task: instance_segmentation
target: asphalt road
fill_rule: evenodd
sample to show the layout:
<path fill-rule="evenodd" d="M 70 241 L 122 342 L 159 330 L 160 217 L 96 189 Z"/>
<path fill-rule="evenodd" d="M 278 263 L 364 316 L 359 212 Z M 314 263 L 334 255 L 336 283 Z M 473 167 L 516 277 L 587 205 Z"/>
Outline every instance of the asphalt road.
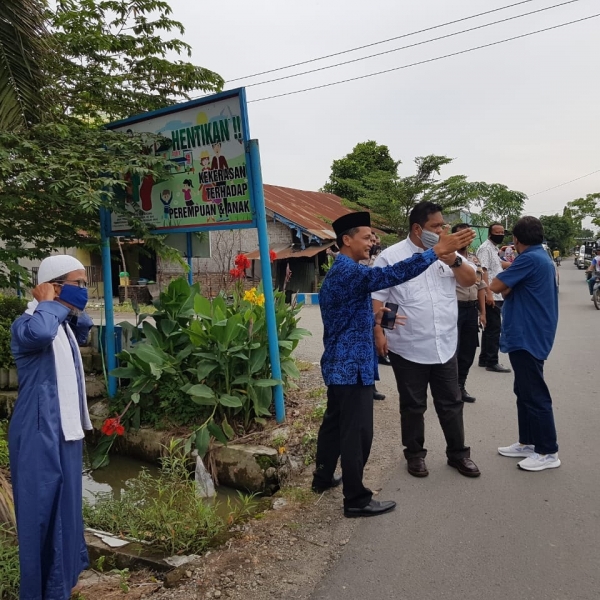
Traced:
<path fill-rule="evenodd" d="M 484 474 L 478 479 L 466 479 L 445 464 L 443 437 L 432 408 L 426 415 L 429 478 L 417 479 L 408 475 L 404 462 L 394 465 L 379 498 L 397 500 L 397 511 L 384 516 L 362 520 L 338 561 L 313 593 L 313 600 L 363 599 L 436 600 L 596 600 L 599 596 L 600 555 L 600 474 L 597 445 L 600 429 L 600 378 L 596 376 L 600 362 L 600 311 L 596 311 L 588 295 L 583 273 L 566 260 L 561 267 L 560 322 L 556 343 L 546 366 L 546 379 L 553 395 L 562 464 L 561 468 L 538 473 L 519 471 L 517 460 L 497 455 L 496 447 L 517 441 L 516 408 L 512 391 L 513 375 L 490 373 L 474 365 L 467 386 L 478 402 L 465 406 L 465 429 L 472 456 Z M 321 337 L 319 310 L 314 306 L 302 310 L 302 325 L 312 330 L 315 337 Z M 391 369 L 383 367 L 380 387 L 388 396 L 387 402 L 397 402 Z M 319 345 L 303 342 L 296 355 L 312 362 L 320 359 Z"/>

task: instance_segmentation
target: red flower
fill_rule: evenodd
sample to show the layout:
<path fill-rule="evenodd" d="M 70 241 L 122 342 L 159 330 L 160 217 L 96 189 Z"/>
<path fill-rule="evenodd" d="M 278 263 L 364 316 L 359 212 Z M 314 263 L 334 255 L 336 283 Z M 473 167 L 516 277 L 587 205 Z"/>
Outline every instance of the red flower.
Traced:
<path fill-rule="evenodd" d="M 238 267 L 234 268 L 229 271 L 230 275 L 234 280 L 239 279 L 243 279 L 245 276 L 245 271 L 242 269 Z"/>
<path fill-rule="evenodd" d="M 106 419 L 101 428 L 101 432 L 105 435 L 110 436 L 115 435 L 122 435 L 126 432 L 124 428 L 120 422 L 120 416 L 115 418 L 110 418 Z"/>
<path fill-rule="evenodd" d="M 277 255 L 275 251 L 271 250 L 269 250 L 269 252 L 270 262 L 272 263 L 277 259 Z"/>
<path fill-rule="evenodd" d="M 244 271 L 249 268 L 250 268 L 251 264 L 250 261 L 245 254 L 240 253 L 235 257 L 234 262 L 235 266 L 239 269 L 243 270 Z"/>

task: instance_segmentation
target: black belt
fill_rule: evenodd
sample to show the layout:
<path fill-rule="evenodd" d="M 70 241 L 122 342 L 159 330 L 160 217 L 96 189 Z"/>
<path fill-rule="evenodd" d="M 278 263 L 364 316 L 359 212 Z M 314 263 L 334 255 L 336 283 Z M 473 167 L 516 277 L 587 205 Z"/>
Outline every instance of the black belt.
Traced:
<path fill-rule="evenodd" d="M 472 300 L 474 301 L 458 301 L 458 306 L 463 308 L 474 307 L 478 306 L 478 301 L 476 300 Z"/>

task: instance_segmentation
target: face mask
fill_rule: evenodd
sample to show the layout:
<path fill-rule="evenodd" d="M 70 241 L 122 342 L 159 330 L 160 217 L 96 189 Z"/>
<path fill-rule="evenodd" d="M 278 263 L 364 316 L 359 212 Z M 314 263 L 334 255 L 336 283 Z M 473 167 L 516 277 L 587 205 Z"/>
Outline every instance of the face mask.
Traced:
<path fill-rule="evenodd" d="M 67 284 L 62 286 L 59 296 L 59 299 L 79 310 L 84 310 L 88 300 L 88 292 L 87 288 L 80 288 L 77 286 Z"/>
<path fill-rule="evenodd" d="M 439 241 L 439 235 L 433 232 L 426 230 L 422 229 L 422 231 L 420 239 L 425 249 L 429 249 L 434 247 Z"/>
<path fill-rule="evenodd" d="M 495 244 L 501 244 L 504 239 L 504 234 L 492 234 L 490 237 L 491 241 Z"/>

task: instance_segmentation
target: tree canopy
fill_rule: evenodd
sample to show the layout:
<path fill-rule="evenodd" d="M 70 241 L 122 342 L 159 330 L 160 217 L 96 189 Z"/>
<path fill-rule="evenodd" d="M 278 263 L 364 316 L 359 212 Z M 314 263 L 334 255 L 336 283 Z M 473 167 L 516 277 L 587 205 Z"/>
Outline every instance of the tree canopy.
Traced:
<path fill-rule="evenodd" d="M 568 216 L 555 214 L 556 215 L 544 215 L 540 216 L 540 220 L 544 228 L 545 238 L 551 249 L 558 249 L 563 254 L 567 254 L 574 244 L 575 235 L 577 231 L 577 227 L 573 220 Z"/>
<path fill-rule="evenodd" d="M 191 92 L 217 92 L 223 87 L 223 80 L 218 74 L 177 57 L 190 57 L 190 46 L 172 34 L 184 33 L 182 24 L 170 18 L 171 8 L 167 2 L 160 0 L 57 0 L 50 9 L 40 0 L 9 0 L 0 5 L 0 26 L 19 35 L 13 38 L 1 37 L 3 50 L 16 39 L 20 49 L 0 63 L 0 83 L 3 77 L 10 82 L 6 103 L 0 103 L 0 202 L 3 207 L 3 217 L 0 221 L 0 239 L 4 240 L 4 247 L 0 249 L 0 288 L 20 271 L 17 262 L 20 257 L 41 258 L 54 248 L 97 243 L 99 208 L 103 206 L 127 215 L 133 232 L 152 246 L 161 248 L 161 238 L 152 238 L 138 215 L 128 213 L 122 200 L 129 178 L 151 175 L 157 179 L 170 177 L 167 161 L 146 151 L 156 136 L 119 134 L 102 128 L 105 123 L 189 99 Z M 24 73 L 31 63 L 33 70 L 26 77 L 14 77 L 14 65 L 20 65 Z M 31 86 L 37 86 L 37 97 L 31 97 Z"/>
<path fill-rule="evenodd" d="M 472 215 L 474 224 L 487 224 L 493 221 L 513 221 L 521 215 L 526 197 L 523 193 L 511 190 L 504 185 L 481 182 L 469 182 L 466 175 L 456 175 L 444 179 L 440 177 L 442 168 L 451 163 L 453 159 L 442 155 L 431 155 L 415 158 L 415 174 L 403 177 L 398 174 L 398 167 L 401 163 L 391 157 L 387 146 L 370 141 L 357 144 L 351 153 L 333 162 L 330 178 L 321 190 L 341 196 L 351 208 L 371 210 L 373 225 L 397 236 L 405 236 L 408 230 L 408 219 L 413 206 L 424 199 L 441 205 L 445 214 L 475 208 L 480 212 Z"/>

